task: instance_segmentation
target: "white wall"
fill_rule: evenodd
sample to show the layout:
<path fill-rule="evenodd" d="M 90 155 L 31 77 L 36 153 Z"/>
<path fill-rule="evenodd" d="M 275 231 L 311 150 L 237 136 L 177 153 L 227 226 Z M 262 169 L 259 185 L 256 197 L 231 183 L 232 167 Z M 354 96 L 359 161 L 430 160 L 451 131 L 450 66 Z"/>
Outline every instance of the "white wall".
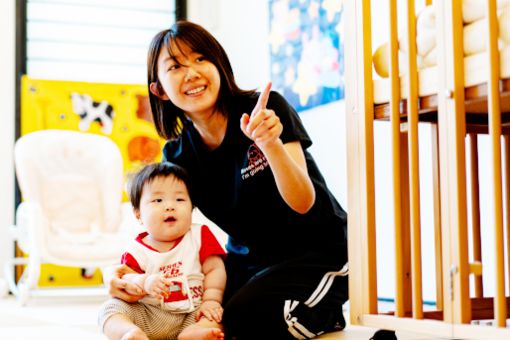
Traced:
<path fill-rule="evenodd" d="M 238 84 L 244 88 L 259 88 L 264 86 L 269 79 L 269 66 L 270 58 L 267 37 L 269 28 L 268 1 L 236 0 L 188 0 L 188 19 L 205 27 L 219 40 L 229 56 Z"/>
<path fill-rule="evenodd" d="M 0 101 L 1 105 L 0 112 L 0 197 L 0 269 L 3 265 L 7 258 L 12 257 L 13 249 L 13 244 L 8 239 L 8 227 L 14 222 L 14 181 L 13 158 L 14 129 L 15 113 L 15 1 L 12 0 L 0 1 L 0 47 L 0 95 Z M 3 277 L 3 270 L 0 270 L 0 278 Z"/>
<path fill-rule="evenodd" d="M 348 212 L 347 201 L 347 168 L 345 118 L 345 100 L 334 102 L 300 113 L 301 117 L 306 128 L 312 139 L 313 144 L 310 150 L 323 174 L 330 189 L 344 209 Z"/>

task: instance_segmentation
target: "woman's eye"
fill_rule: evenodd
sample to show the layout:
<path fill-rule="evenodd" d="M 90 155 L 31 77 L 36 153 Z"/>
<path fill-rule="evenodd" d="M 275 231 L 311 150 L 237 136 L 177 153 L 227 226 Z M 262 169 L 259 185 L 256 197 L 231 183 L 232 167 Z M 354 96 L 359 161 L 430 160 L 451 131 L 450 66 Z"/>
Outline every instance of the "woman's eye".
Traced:
<path fill-rule="evenodd" d="M 174 65 L 171 65 L 168 69 L 168 71 L 172 71 L 177 69 L 181 66 L 177 64 Z"/>
<path fill-rule="evenodd" d="M 196 58 L 196 61 L 199 62 L 205 61 L 207 59 L 203 56 L 200 56 Z"/>

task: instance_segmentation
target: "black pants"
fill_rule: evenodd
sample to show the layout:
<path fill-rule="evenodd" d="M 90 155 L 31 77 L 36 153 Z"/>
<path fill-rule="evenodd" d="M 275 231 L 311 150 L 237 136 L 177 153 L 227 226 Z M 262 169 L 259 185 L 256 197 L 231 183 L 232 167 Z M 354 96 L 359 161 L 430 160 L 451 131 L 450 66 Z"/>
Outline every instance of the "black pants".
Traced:
<path fill-rule="evenodd" d="M 244 263 L 243 256 L 229 254 L 226 261 L 227 273 L 227 288 L 225 293 L 223 322 L 227 339 L 245 340 L 250 339 L 276 339 L 280 340 L 311 337 L 322 332 L 333 331 L 338 323 L 345 322 L 342 313 L 342 305 L 348 298 L 348 281 L 347 276 L 326 277 L 332 284 L 326 294 L 321 299 L 317 297 L 310 305 L 310 298 L 328 272 L 339 272 L 345 262 L 322 254 L 310 252 L 299 257 L 267 268 L 251 267 Z M 289 331 L 289 323 L 297 321 L 298 325 L 292 329 L 297 329 L 298 334 Z M 306 327 L 304 332 L 301 326 Z"/>

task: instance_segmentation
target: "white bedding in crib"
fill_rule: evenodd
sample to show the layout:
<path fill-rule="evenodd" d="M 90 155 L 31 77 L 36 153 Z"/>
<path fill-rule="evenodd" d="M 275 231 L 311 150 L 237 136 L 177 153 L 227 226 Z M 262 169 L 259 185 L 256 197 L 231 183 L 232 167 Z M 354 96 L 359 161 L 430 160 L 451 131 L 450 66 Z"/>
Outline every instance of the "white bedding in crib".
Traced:
<path fill-rule="evenodd" d="M 464 59 L 464 69 L 465 87 L 478 85 L 487 81 L 489 72 L 486 50 L 487 24 L 485 17 L 486 0 L 463 0 L 463 19 L 465 24 L 463 33 Z M 436 35 L 436 14 L 433 6 L 427 6 L 417 15 L 417 28 L 418 78 L 418 93 L 420 97 L 437 94 L 438 82 Z M 500 50 L 500 78 L 510 78 L 510 0 L 497 0 L 499 23 L 498 27 Z M 391 88 L 389 78 L 378 78 L 373 80 L 374 88 L 374 103 L 378 104 L 389 102 Z M 406 74 L 406 50 L 405 41 L 400 41 L 399 62 L 401 85 L 401 98 L 407 98 L 407 88 L 408 78 Z M 374 55 L 374 64 L 382 65 L 386 70 L 388 61 L 385 55 Z"/>
<path fill-rule="evenodd" d="M 489 74 L 488 57 L 486 52 L 481 52 L 464 58 L 464 73 L 465 87 L 468 87 L 481 84 L 487 81 Z M 419 70 L 418 75 L 418 92 L 420 97 L 436 94 L 438 87 L 438 74 L 437 65 Z M 389 102 L 391 87 L 389 78 L 379 78 L 373 80 L 374 92 L 374 104 L 380 104 Z M 510 44 L 500 50 L 500 77 L 503 79 L 510 78 Z M 407 75 L 400 76 L 401 94 L 401 98 L 407 98 L 407 87 L 408 79 Z"/>
<path fill-rule="evenodd" d="M 417 22 L 417 54 L 422 57 L 421 64 L 425 66 L 429 66 L 436 63 L 436 46 L 437 42 L 436 34 L 434 9 L 430 5 L 421 12 Z M 485 51 L 487 47 L 487 18 L 480 18 L 478 20 L 465 24 L 463 28 L 463 37 L 464 55 L 466 56 Z M 510 5 L 498 11 L 498 31 L 500 44 L 510 45 Z M 406 51 L 404 42 L 400 52 Z"/>
<path fill-rule="evenodd" d="M 486 15 L 487 0 L 463 0 L 462 3 L 463 20 L 465 24 L 471 23 L 480 19 L 484 18 Z M 497 0 L 496 2 L 498 10 L 499 9 L 506 7 L 510 5 L 510 0 Z"/>

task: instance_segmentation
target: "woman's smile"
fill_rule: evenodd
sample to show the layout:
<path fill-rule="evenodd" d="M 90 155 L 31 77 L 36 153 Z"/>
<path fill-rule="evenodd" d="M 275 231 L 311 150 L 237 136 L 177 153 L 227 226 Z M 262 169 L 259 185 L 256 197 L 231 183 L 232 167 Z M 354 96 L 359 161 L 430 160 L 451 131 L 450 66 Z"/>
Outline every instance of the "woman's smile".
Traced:
<path fill-rule="evenodd" d="M 203 85 L 205 86 L 202 86 L 196 87 L 190 90 L 185 91 L 186 96 L 187 95 L 191 95 L 191 96 L 199 94 L 203 92 L 207 89 L 207 86 Z"/>

